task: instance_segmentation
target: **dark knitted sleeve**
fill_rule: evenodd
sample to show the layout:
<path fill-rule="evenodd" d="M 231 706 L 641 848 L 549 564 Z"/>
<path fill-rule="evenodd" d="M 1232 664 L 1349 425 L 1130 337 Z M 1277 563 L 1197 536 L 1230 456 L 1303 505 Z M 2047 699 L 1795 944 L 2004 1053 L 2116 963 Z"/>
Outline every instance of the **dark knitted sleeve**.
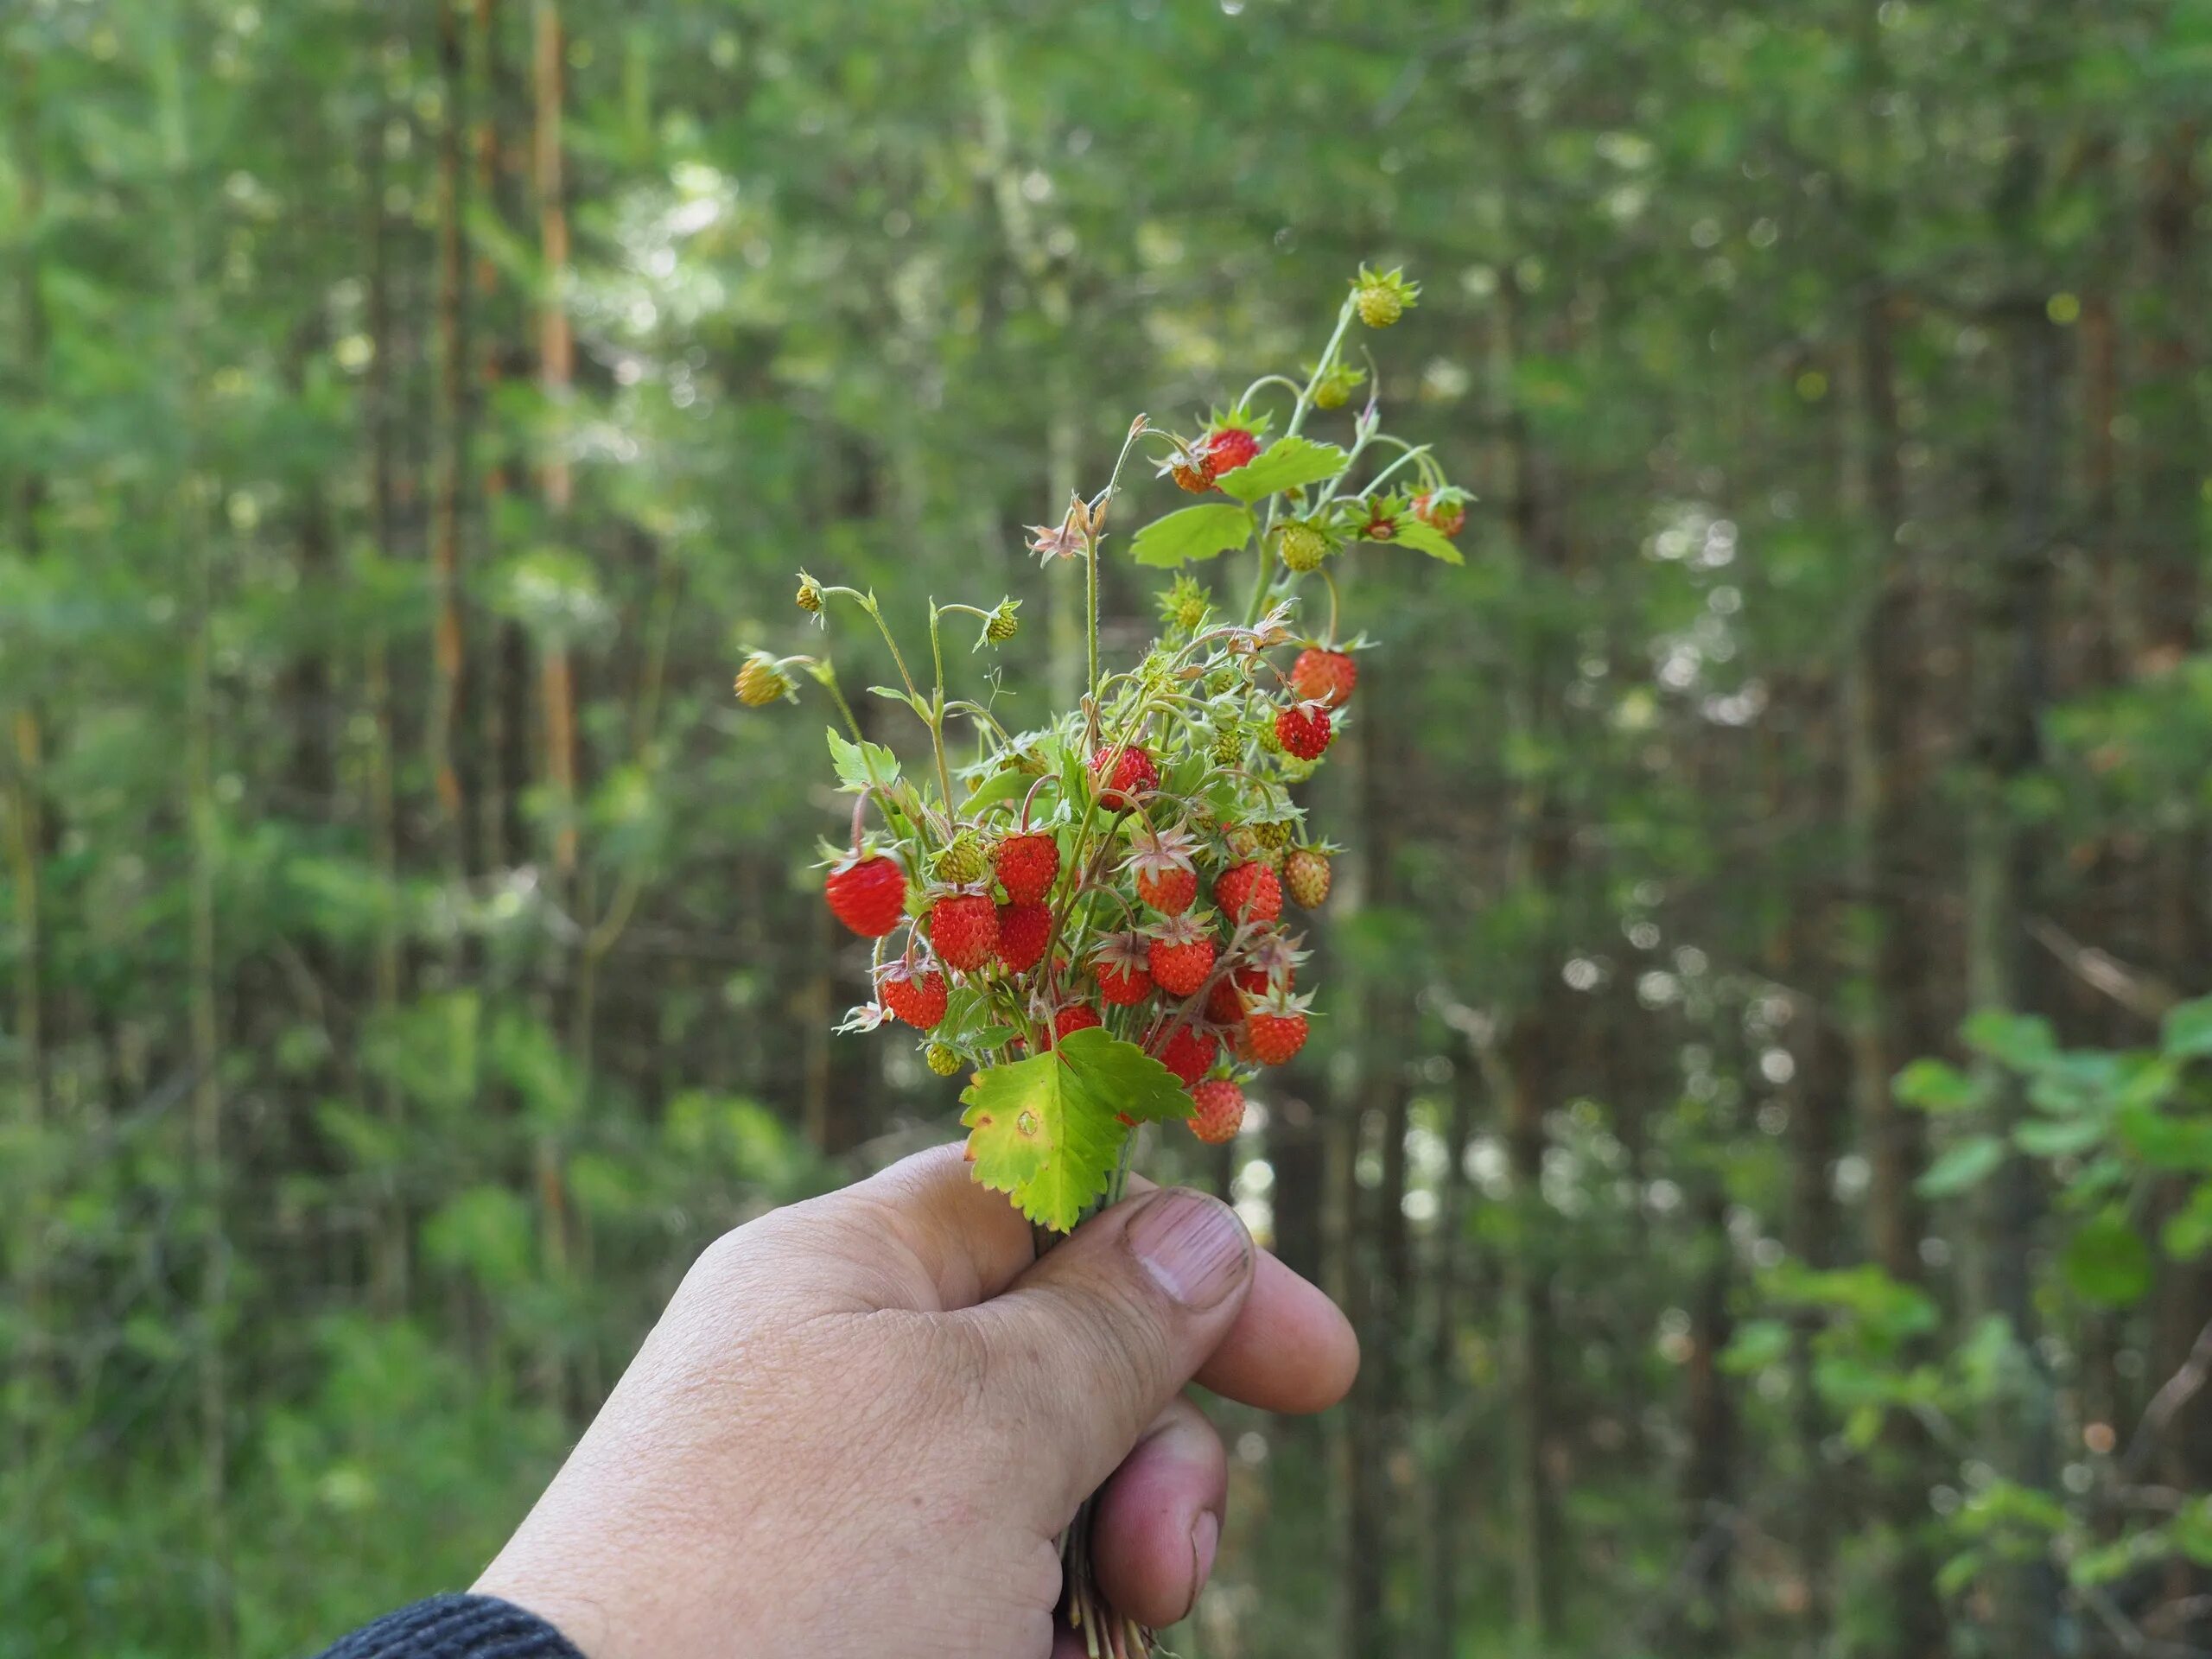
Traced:
<path fill-rule="evenodd" d="M 518 1607 L 491 1597 L 451 1594 L 428 1599 L 388 1615 L 342 1638 L 320 1656 L 318 1659 L 583 1659 L 581 1655 L 553 1626 Z"/>

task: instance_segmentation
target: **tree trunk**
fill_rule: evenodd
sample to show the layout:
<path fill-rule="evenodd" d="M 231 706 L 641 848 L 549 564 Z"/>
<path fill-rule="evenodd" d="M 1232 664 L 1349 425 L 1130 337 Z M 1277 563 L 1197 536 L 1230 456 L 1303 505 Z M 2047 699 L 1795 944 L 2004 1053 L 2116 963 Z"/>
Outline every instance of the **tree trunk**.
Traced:
<path fill-rule="evenodd" d="M 433 478 L 429 543 L 432 582 L 436 606 L 432 702 L 427 738 L 448 878 L 458 881 L 471 870 L 469 779 L 464 774 L 466 750 L 459 740 L 468 700 L 462 558 L 462 520 L 470 451 L 469 343 L 469 279 L 465 229 L 468 190 L 464 154 L 468 126 L 468 75 L 459 0 L 437 0 L 437 42 L 443 106 L 436 151 L 438 399 L 439 450 Z"/>
<path fill-rule="evenodd" d="M 1932 639 L 1916 559 L 1903 543 L 1905 512 L 1891 328 L 1891 297 L 1878 283 L 1871 283 L 1858 315 L 1863 463 L 1876 594 L 1860 639 L 1852 726 L 1853 810 L 1865 894 L 1878 919 L 1868 1020 L 1861 1033 L 1859 1073 L 1863 1131 L 1871 1168 L 1867 1205 L 1873 1260 L 1896 1281 L 1916 1286 L 1924 1278 L 1919 1249 L 1925 1217 L 1916 1185 L 1925 1159 L 1923 1119 L 1895 1101 L 1888 1081 L 1909 1059 L 1945 1050 L 1952 1026 L 1936 985 L 1944 952 L 1933 913 L 1941 888 L 1930 800 L 1929 715 L 1924 660 Z M 1948 1651 L 1948 1627 L 1934 1582 L 1936 1563 L 1929 1533 L 1930 1446 L 1917 1418 L 1894 1414 L 1878 1455 L 1880 1515 L 1889 1536 L 1888 1607 L 1892 1650 L 1899 1659 L 1938 1659 Z"/>

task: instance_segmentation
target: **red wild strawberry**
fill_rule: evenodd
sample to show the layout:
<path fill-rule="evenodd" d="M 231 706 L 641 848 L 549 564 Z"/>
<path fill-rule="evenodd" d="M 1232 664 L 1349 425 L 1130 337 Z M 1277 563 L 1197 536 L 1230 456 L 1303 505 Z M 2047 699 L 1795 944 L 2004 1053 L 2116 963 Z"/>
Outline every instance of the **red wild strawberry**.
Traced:
<path fill-rule="evenodd" d="M 1103 1020 L 1099 1011 L 1087 1003 L 1077 1002 L 1063 1006 L 1055 1014 L 1052 1023 L 1055 1040 L 1064 1039 L 1076 1031 L 1102 1027 Z"/>
<path fill-rule="evenodd" d="M 1048 906 L 1035 902 L 1003 904 L 996 908 L 996 949 L 1001 960 L 1014 973 L 1026 972 L 1042 958 L 1052 930 L 1052 912 Z"/>
<path fill-rule="evenodd" d="M 1215 470 L 1207 443 L 1202 440 L 1197 446 L 1186 447 L 1178 439 L 1174 449 L 1160 466 L 1159 472 L 1173 478 L 1178 486 L 1190 493 L 1202 493 L 1212 489 Z"/>
<path fill-rule="evenodd" d="M 1284 886 L 1294 901 L 1307 910 L 1317 909 L 1325 901 L 1331 887 L 1332 871 L 1329 856 L 1317 848 L 1303 847 L 1293 850 L 1287 857 L 1283 874 Z"/>
<path fill-rule="evenodd" d="M 1097 947 L 1092 960 L 1103 1003 L 1120 1007 L 1135 1004 L 1150 994 L 1154 986 L 1147 964 L 1148 949 L 1147 941 L 1139 934 L 1125 932 L 1110 936 Z"/>
<path fill-rule="evenodd" d="M 1281 709 L 1275 719 L 1274 732 L 1283 748 L 1300 760 L 1316 760 L 1328 747 L 1332 735 L 1331 719 L 1326 707 L 1319 702 L 1303 702 Z"/>
<path fill-rule="evenodd" d="M 1245 1004 L 1239 987 L 1244 974 L 1241 970 L 1237 975 L 1224 977 L 1217 982 L 1208 996 L 1205 1009 L 1206 1019 L 1217 1025 L 1234 1026 L 1245 1017 Z M 1264 979 L 1261 989 L 1265 989 Z"/>
<path fill-rule="evenodd" d="M 931 943 L 946 965 L 957 970 L 972 971 L 986 964 L 996 952 L 999 941 L 997 909 L 987 895 L 972 892 L 951 892 L 937 898 L 929 912 L 928 929 Z"/>
<path fill-rule="evenodd" d="M 1194 859 L 1195 840 L 1181 824 L 1156 832 L 1140 823 L 1131 834 L 1131 852 L 1123 867 L 1135 874 L 1136 890 L 1142 900 L 1164 915 L 1178 914 L 1187 909 L 1196 897 L 1197 883 Z"/>
<path fill-rule="evenodd" d="M 1224 1145 L 1235 1138 L 1242 1124 L 1246 1103 L 1242 1088 L 1230 1079 L 1208 1079 L 1192 1085 L 1190 1091 L 1198 1110 L 1189 1122 L 1192 1133 L 1200 1141 L 1211 1145 Z"/>
<path fill-rule="evenodd" d="M 1295 948 L 1300 941 L 1279 928 L 1264 932 L 1251 943 L 1245 963 L 1236 969 L 1234 977 L 1239 988 L 1258 997 L 1274 989 L 1289 989 L 1295 986 L 1297 966 L 1306 958 L 1306 953 Z"/>
<path fill-rule="evenodd" d="M 1209 930 L 1194 918 L 1186 914 L 1173 917 L 1151 930 L 1147 961 L 1153 978 L 1162 991 L 1173 997 L 1190 996 L 1205 982 L 1216 957 L 1216 944 Z"/>
<path fill-rule="evenodd" d="M 1359 672 L 1355 660 L 1349 653 L 1316 647 L 1304 649 L 1294 663 L 1289 676 L 1291 686 L 1301 700 L 1319 701 L 1332 708 L 1340 707 L 1348 701 L 1357 685 Z"/>
<path fill-rule="evenodd" d="M 880 938 L 890 932 L 904 914 L 907 880 L 896 861 L 880 855 L 846 861 L 833 869 L 825 880 L 825 899 L 836 917 L 854 932 L 864 938 Z"/>
<path fill-rule="evenodd" d="M 1213 1037 L 1195 1032 L 1188 1025 L 1178 1025 L 1160 1048 L 1157 1056 L 1187 1089 L 1197 1084 L 1212 1066 L 1218 1052 L 1218 1044 Z"/>
<path fill-rule="evenodd" d="M 1217 478 L 1249 463 L 1259 451 L 1258 440 L 1253 433 L 1241 427 L 1224 426 L 1214 430 L 1204 442 L 1210 478 Z"/>
<path fill-rule="evenodd" d="M 1173 870 L 1161 874 L 1140 872 L 1136 879 L 1136 890 L 1141 900 L 1163 915 L 1177 915 L 1188 909 L 1197 895 L 1198 879 L 1194 870 Z"/>
<path fill-rule="evenodd" d="M 1456 537 L 1464 526 L 1465 519 L 1465 499 L 1459 492 L 1448 490 L 1438 495 L 1426 491 L 1414 497 L 1411 506 L 1414 515 L 1447 537 Z"/>
<path fill-rule="evenodd" d="M 1255 861 L 1235 865 L 1215 880 L 1214 899 L 1234 921 L 1267 923 L 1277 919 L 1281 912 L 1282 890 L 1275 872 L 1267 862 Z"/>
<path fill-rule="evenodd" d="M 1311 1000 L 1292 997 L 1286 992 L 1275 992 L 1252 1007 L 1244 1027 L 1245 1050 L 1250 1058 L 1262 1065 L 1281 1065 L 1295 1057 L 1306 1042 L 1308 1027 L 1306 1010 Z"/>
<path fill-rule="evenodd" d="M 1011 902 L 1022 904 L 1042 901 L 1053 883 L 1060 866 L 1060 854 L 1054 836 L 1042 832 L 1022 832 L 1007 835 L 998 843 L 992 855 L 995 872 Z"/>
<path fill-rule="evenodd" d="M 931 1030 L 944 1018 L 948 1005 L 948 990 L 944 976 L 933 969 L 918 969 L 905 960 L 890 963 L 881 973 L 877 989 L 880 1001 L 896 1018 L 919 1030 Z"/>
<path fill-rule="evenodd" d="M 1110 810 L 1126 810 L 1136 804 L 1136 798 L 1154 791 L 1159 784 L 1158 772 L 1148 753 L 1141 746 L 1132 743 L 1122 749 L 1116 761 L 1112 746 L 1102 747 L 1091 758 L 1090 770 L 1101 785 L 1100 803 Z M 1105 779 L 1105 769 L 1109 760 L 1115 760 L 1110 780 Z"/>

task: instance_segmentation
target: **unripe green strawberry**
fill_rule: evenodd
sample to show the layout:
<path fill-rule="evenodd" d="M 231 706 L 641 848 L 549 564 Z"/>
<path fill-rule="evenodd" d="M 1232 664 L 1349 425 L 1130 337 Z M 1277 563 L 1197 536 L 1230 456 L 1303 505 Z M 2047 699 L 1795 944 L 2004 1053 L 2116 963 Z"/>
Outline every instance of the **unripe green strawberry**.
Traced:
<path fill-rule="evenodd" d="M 1363 265 L 1355 282 L 1356 307 L 1363 322 L 1370 327 L 1382 328 L 1394 325 L 1416 301 L 1419 287 L 1404 280 L 1402 269 L 1379 274 Z"/>
<path fill-rule="evenodd" d="M 741 702 L 750 708 L 763 707 L 785 698 L 796 699 L 797 685 L 776 659 L 765 652 L 752 652 L 735 677 L 734 691 Z"/>
<path fill-rule="evenodd" d="M 1286 569 L 1296 573 L 1307 573 L 1319 567 L 1330 551 L 1328 538 L 1319 528 L 1306 519 L 1290 519 L 1276 530 L 1276 551 Z"/>
<path fill-rule="evenodd" d="M 803 570 L 798 576 L 796 602 L 801 609 L 811 614 L 820 615 L 823 606 L 823 595 L 819 582 Z"/>
<path fill-rule="evenodd" d="M 1371 327 L 1381 328 L 1389 327 L 1400 320 L 1403 310 L 1402 302 L 1389 289 L 1379 285 L 1367 285 L 1359 291 L 1358 309 L 1362 321 Z"/>
<path fill-rule="evenodd" d="M 987 641 L 995 644 L 1003 643 L 1014 638 L 1018 631 L 1017 613 L 1020 601 L 1008 599 L 1001 601 L 989 614 L 985 623 L 984 632 Z"/>
<path fill-rule="evenodd" d="M 1188 632 L 1196 631 L 1205 620 L 1211 601 L 1210 591 L 1186 575 L 1179 575 L 1172 587 L 1158 595 L 1159 611 L 1164 623 Z"/>
<path fill-rule="evenodd" d="M 1367 378 L 1364 371 L 1351 367 L 1339 359 L 1333 362 L 1315 385 L 1313 400 L 1315 407 L 1324 410 L 1334 410 L 1349 402 L 1351 392 Z M 1309 365 L 1307 372 L 1310 377 L 1313 372 Z"/>
<path fill-rule="evenodd" d="M 958 1052 L 944 1044 L 933 1042 L 925 1050 L 925 1058 L 930 1071 L 939 1077 L 950 1077 L 961 1069 L 962 1058 Z"/>
<path fill-rule="evenodd" d="M 1225 722 L 1214 732 L 1209 745 L 1209 758 L 1216 766 L 1233 766 L 1243 758 L 1244 741 L 1242 733 L 1233 722 Z"/>
<path fill-rule="evenodd" d="M 1283 886 L 1294 901 L 1306 910 L 1317 909 L 1326 900 L 1332 883 L 1332 869 L 1329 856 L 1315 848 L 1298 848 L 1287 855 L 1283 874 Z"/>
<path fill-rule="evenodd" d="M 1294 827 L 1288 821 L 1277 819 L 1256 821 L 1250 827 L 1260 848 L 1269 855 L 1278 855 L 1289 849 L 1294 838 Z"/>
<path fill-rule="evenodd" d="M 957 831 L 952 840 L 933 857 L 931 873 L 941 880 L 955 886 L 969 886 L 981 881 L 989 866 L 982 845 L 972 831 L 964 828 Z"/>
<path fill-rule="evenodd" d="M 1189 1089 L 1197 1109 L 1188 1124 L 1198 1141 L 1210 1145 L 1224 1145 L 1234 1140 L 1240 1129 L 1245 1111 L 1245 1098 L 1242 1089 L 1233 1081 L 1224 1078 L 1201 1080 Z"/>

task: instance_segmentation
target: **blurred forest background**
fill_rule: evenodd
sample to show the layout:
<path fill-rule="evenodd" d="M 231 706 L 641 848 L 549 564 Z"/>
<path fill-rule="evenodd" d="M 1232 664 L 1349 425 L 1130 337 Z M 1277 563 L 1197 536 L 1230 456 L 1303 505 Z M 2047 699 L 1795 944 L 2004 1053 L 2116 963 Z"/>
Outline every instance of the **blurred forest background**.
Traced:
<path fill-rule="evenodd" d="M 467 1580 L 523 1510 L 697 1248 L 744 1216 L 955 1132 L 953 1094 L 899 1045 L 830 1038 L 866 966 L 818 899 L 813 839 L 838 830 L 817 708 L 753 714 L 729 695 L 744 646 L 801 649 L 792 569 L 874 587 L 909 620 L 925 596 L 1025 600 L 1017 672 L 1066 689 L 1082 654 L 1073 566 L 1039 574 L 1018 531 L 1103 476 L 1134 412 L 1176 426 L 1314 346 L 1359 259 L 1406 263 L 1423 302 L 1373 346 L 1385 408 L 1475 493 L 1463 569 L 1370 560 L 1346 601 L 1380 641 L 1318 818 L 1352 849 L 1320 927 L 1330 1015 L 1224 1161 L 1171 1135 L 1160 1163 L 1230 1188 L 1285 1256 L 1345 1300 L 1369 1355 L 1356 1399 L 1316 1425 L 1229 1412 L 1236 1497 L 1220 1583 L 1171 1643 L 1185 1656 L 2188 1656 L 2212 1649 L 2212 655 L 2205 635 L 2212 3 L 1102 0 L 13 0 L 0 17 L 0 1656 L 296 1655 L 390 1604 Z M 1110 652 L 1142 643 L 1156 583 L 1122 558 L 1107 573 Z"/>

